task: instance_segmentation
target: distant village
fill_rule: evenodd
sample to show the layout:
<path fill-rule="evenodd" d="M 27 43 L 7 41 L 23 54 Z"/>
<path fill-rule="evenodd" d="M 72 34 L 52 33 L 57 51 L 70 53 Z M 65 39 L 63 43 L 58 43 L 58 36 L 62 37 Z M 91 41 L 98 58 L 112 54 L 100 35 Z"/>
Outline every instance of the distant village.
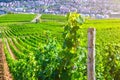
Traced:
<path fill-rule="evenodd" d="M 120 7 L 120 3 L 116 2 L 113 0 L 24 0 L 26 1 L 22 0 L 20 1 L 4 2 L 0 2 L 0 14 L 11 13 L 29 13 L 33 14 L 36 13 L 55 14 L 65 14 L 69 12 L 73 12 L 76 11 L 84 15 L 85 16 L 95 18 L 103 18 L 116 17 L 120 17 L 120 11 L 119 13 Z"/>

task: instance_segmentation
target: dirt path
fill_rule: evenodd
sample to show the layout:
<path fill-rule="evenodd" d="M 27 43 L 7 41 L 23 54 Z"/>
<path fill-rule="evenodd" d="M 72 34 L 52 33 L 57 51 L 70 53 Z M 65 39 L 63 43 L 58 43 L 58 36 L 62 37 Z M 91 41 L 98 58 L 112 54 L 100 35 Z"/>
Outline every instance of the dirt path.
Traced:
<path fill-rule="evenodd" d="M 41 14 L 37 14 L 37 16 L 30 22 L 34 22 L 35 23 L 37 19 L 39 20 L 41 16 Z"/>
<path fill-rule="evenodd" d="M 12 77 L 12 75 L 11 75 L 7 64 L 6 59 L 3 48 L 2 40 L 0 38 L 0 80 L 13 80 Z"/>
<path fill-rule="evenodd" d="M 13 59 L 16 59 L 15 55 L 14 55 L 9 46 L 8 42 L 6 38 L 4 38 L 5 42 L 7 46 L 7 48 L 10 54 Z"/>

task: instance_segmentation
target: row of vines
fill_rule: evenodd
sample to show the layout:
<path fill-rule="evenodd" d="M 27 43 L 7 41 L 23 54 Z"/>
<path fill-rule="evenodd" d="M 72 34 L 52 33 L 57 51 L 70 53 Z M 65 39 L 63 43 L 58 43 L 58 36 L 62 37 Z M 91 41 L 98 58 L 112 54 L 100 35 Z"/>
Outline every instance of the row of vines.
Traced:
<path fill-rule="evenodd" d="M 52 31 L 44 30 L 40 27 L 35 27 L 29 26 L 29 28 L 26 24 L 18 25 L 10 25 L 7 27 L 2 31 L 2 35 L 4 46 L 4 50 L 9 67 L 14 79 L 17 80 L 87 80 L 87 28 L 84 28 L 84 19 L 80 14 L 74 13 L 69 13 L 67 17 L 67 22 L 65 26 L 64 24 L 64 30 L 63 32 L 59 31 L 60 29 L 55 28 L 55 30 L 53 30 L 53 26 L 51 30 Z M 120 37 L 117 35 L 120 34 L 120 29 L 113 28 L 109 28 L 103 29 L 99 27 L 97 30 L 96 41 L 96 75 L 95 75 L 97 80 L 119 80 L 120 78 L 120 74 L 119 76 L 120 70 Z M 9 45 L 10 49 L 15 56 L 15 58 L 12 57 L 8 49 L 7 42 Z"/>

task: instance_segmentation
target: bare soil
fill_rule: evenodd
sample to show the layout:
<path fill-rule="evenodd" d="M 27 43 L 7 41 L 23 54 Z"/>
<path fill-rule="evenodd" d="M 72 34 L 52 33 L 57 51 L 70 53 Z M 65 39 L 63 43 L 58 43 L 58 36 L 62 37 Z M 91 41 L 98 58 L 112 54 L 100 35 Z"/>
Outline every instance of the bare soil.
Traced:
<path fill-rule="evenodd" d="M 8 65 L 6 59 L 4 52 L 2 40 L 0 38 L 0 80 L 13 80 L 11 73 L 10 73 Z"/>

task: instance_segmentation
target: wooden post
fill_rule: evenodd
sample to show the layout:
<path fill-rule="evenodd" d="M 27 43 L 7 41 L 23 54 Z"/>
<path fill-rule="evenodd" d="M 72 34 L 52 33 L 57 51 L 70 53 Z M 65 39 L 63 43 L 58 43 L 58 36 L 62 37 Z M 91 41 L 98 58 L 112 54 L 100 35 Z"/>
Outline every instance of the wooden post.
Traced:
<path fill-rule="evenodd" d="M 88 31 L 88 56 L 87 69 L 87 73 L 88 71 L 87 75 L 88 73 L 88 80 L 95 80 L 95 38 L 96 30 L 93 28 L 89 28 Z"/>

